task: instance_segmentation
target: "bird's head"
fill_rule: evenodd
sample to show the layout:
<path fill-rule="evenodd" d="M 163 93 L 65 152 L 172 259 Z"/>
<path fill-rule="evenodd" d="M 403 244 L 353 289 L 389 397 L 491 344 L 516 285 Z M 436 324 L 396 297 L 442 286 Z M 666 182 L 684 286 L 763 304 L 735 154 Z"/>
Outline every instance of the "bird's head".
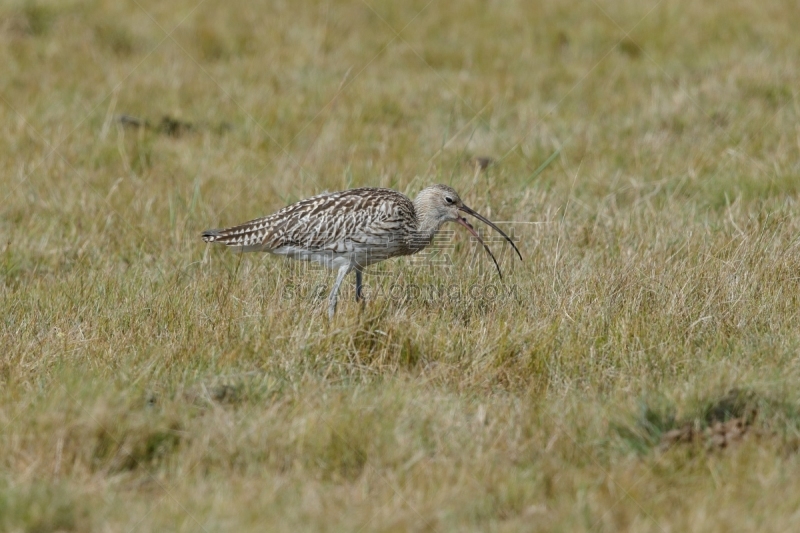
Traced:
<path fill-rule="evenodd" d="M 488 225 L 503 236 L 512 246 L 522 260 L 520 252 L 512 240 L 496 225 L 464 204 L 455 190 L 446 185 L 438 184 L 423 189 L 414 201 L 415 210 L 422 225 L 435 231 L 439 229 L 446 222 L 455 222 L 465 227 L 483 246 L 492 258 L 500 275 L 500 270 L 496 260 L 490 250 L 473 227 L 461 214 L 463 212 L 471 215 Z"/>
<path fill-rule="evenodd" d="M 463 204 L 457 192 L 449 186 L 443 185 L 433 185 L 422 190 L 414 201 L 415 209 L 420 220 L 424 220 L 429 222 L 436 229 L 446 222 L 457 221 L 462 218 L 459 212 L 459 207 Z"/>

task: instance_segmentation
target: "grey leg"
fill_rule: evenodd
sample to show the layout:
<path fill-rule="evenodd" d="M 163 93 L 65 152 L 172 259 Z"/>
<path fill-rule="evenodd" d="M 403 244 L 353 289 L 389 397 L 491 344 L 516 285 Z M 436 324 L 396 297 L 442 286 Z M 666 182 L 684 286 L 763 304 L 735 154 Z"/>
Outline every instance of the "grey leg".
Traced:
<path fill-rule="evenodd" d="M 337 304 L 338 292 L 345 277 L 350 271 L 353 268 L 349 265 L 344 265 L 339 269 L 335 283 L 329 297 L 329 319 L 333 320 Z"/>
<path fill-rule="evenodd" d="M 355 298 L 357 302 L 364 299 L 362 289 L 363 285 L 362 284 L 362 271 L 360 267 L 356 267 L 356 293 Z"/>

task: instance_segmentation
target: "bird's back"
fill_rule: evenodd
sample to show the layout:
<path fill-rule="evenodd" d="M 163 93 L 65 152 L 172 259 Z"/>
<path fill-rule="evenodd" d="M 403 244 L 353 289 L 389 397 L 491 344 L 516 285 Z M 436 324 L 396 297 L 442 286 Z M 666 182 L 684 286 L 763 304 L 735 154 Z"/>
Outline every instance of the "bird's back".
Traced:
<path fill-rule="evenodd" d="M 205 231 L 202 236 L 206 242 L 216 242 L 239 248 L 243 251 L 263 251 L 287 255 L 301 259 L 320 259 L 301 255 L 310 253 L 357 254 L 368 250 L 375 258 L 366 260 L 367 264 L 398 255 L 404 255 L 417 250 L 412 241 L 417 228 L 417 223 L 413 203 L 404 195 L 394 190 L 381 188 L 358 188 L 343 191 L 318 195 L 292 204 L 271 215 L 260 218 L 226 229 Z"/>

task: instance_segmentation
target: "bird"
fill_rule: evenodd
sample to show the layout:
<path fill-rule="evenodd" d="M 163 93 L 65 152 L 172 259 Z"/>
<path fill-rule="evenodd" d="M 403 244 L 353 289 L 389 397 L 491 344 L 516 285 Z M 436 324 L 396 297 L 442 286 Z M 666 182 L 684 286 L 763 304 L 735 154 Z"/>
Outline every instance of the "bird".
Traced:
<path fill-rule="evenodd" d="M 473 226 L 460 213 L 466 213 L 487 224 L 509 242 L 522 261 L 522 256 L 514 241 L 495 224 L 466 205 L 454 189 L 446 185 L 437 184 L 422 189 L 413 201 L 404 194 L 388 188 L 363 187 L 313 196 L 287 206 L 273 214 L 223 229 L 212 229 L 202 232 L 202 238 L 207 243 L 220 243 L 240 252 L 268 252 L 297 260 L 312 261 L 338 272 L 328 299 L 328 316 L 333 321 L 337 305 L 339 289 L 347 274 L 355 270 L 356 282 L 356 301 L 363 300 L 362 272 L 368 266 L 390 258 L 415 254 L 431 244 L 436 233 L 446 222 L 454 222 L 464 227 L 481 243 L 492 259 L 502 280 L 502 273 L 495 257 Z"/>

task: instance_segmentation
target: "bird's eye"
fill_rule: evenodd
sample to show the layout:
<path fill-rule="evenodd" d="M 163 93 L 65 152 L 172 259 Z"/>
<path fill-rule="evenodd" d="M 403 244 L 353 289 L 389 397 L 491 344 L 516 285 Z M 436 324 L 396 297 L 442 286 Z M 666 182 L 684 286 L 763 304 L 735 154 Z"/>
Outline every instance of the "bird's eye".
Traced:
<path fill-rule="evenodd" d="M 454 202 L 453 198 L 447 196 L 446 195 L 445 200 L 448 204 L 453 204 Z"/>

